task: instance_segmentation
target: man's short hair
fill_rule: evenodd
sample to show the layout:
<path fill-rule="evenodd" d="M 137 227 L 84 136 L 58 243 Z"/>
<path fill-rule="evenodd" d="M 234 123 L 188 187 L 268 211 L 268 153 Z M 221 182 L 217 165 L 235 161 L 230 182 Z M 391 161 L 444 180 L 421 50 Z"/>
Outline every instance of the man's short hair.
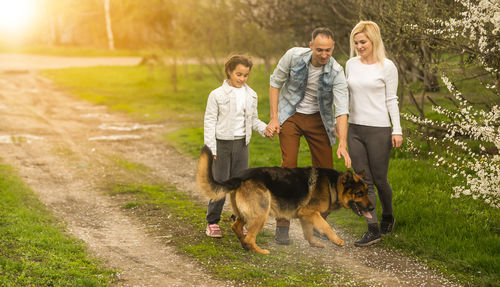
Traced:
<path fill-rule="evenodd" d="M 318 35 L 322 35 L 326 37 L 331 38 L 333 41 L 334 39 L 333 33 L 329 28 L 323 27 L 319 27 L 315 29 L 314 29 L 312 33 L 312 36 L 311 41 L 315 41 L 314 40 Z"/>

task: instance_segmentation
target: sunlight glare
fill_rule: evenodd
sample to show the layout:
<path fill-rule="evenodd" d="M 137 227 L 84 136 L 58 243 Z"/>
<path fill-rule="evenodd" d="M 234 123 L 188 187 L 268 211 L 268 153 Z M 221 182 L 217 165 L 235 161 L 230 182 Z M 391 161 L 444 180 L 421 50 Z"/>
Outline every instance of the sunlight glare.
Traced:
<path fill-rule="evenodd" d="M 0 31 L 12 33 L 22 32 L 30 23 L 34 18 L 35 10 L 36 0 L 0 0 Z"/>

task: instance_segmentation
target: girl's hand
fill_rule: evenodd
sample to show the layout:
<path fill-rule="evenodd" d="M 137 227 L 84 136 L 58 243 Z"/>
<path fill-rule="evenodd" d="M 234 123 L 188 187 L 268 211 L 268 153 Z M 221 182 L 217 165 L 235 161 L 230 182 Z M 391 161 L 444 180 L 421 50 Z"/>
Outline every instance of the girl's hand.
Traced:
<path fill-rule="evenodd" d="M 392 135 L 392 146 L 397 149 L 398 148 L 402 145 L 403 141 L 403 136 L 401 135 Z"/>
<path fill-rule="evenodd" d="M 270 122 L 267 126 L 265 131 L 264 132 L 265 136 L 271 139 L 274 139 L 274 136 L 277 132 L 279 135 L 280 129 L 280 125 L 277 123 L 279 122 Z"/>
<path fill-rule="evenodd" d="M 272 139 L 273 139 L 274 135 L 280 133 L 280 126 L 278 122 L 279 121 L 273 120 L 275 121 L 271 120 L 267 126 L 265 132 L 266 136 Z"/>

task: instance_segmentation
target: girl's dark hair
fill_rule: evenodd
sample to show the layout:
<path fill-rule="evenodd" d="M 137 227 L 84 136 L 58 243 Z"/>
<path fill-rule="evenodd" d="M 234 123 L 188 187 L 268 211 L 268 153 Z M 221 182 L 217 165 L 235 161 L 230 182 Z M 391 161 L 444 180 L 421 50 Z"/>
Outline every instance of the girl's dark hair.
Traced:
<path fill-rule="evenodd" d="M 229 79 L 229 74 L 240 64 L 251 69 L 253 65 L 251 58 L 247 56 L 243 55 L 233 55 L 228 57 L 225 63 L 225 72 L 228 79 Z"/>

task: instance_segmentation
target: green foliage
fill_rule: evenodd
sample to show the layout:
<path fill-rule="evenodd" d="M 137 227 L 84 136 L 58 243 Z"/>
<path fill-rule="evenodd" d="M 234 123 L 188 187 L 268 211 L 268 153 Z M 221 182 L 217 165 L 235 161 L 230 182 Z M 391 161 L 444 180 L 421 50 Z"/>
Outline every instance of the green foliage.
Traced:
<path fill-rule="evenodd" d="M 29 189 L 23 185 L 21 181 L 9 167 L 0 164 L 0 226 L 0 286 L 108 286 L 111 282 L 113 275 L 113 271 L 104 269 L 96 259 L 89 258 L 82 242 L 74 239 L 62 232 L 62 227 L 48 212 Z"/>

